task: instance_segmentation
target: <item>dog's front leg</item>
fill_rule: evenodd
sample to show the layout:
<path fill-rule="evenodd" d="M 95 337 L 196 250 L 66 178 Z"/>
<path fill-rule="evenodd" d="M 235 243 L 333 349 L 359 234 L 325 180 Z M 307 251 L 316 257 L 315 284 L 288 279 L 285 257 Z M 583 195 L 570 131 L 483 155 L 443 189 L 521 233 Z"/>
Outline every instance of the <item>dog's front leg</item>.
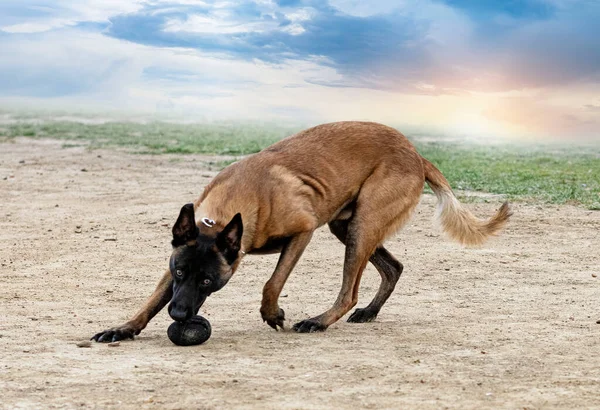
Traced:
<path fill-rule="evenodd" d="M 308 232 L 304 232 L 292 237 L 288 243 L 283 248 L 275 270 L 271 277 L 266 283 L 263 289 L 263 297 L 260 311 L 263 319 L 270 326 L 276 330 L 284 328 L 285 313 L 278 305 L 278 299 L 285 283 L 289 275 L 298 261 L 307 245 L 312 237 L 313 231 Z"/>
<path fill-rule="evenodd" d="M 151 319 L 170 301 L 173 295 L 171 271 L 167 270 L 160 280 L 154 292 L 144 305 L 130 320 L 123 324 L 100 332 L 93 336 L 92 339 L 98 342 L 112 342 L 129 338 L 133 339 L 134 335 L 138 335 L 146 326 Z"/>

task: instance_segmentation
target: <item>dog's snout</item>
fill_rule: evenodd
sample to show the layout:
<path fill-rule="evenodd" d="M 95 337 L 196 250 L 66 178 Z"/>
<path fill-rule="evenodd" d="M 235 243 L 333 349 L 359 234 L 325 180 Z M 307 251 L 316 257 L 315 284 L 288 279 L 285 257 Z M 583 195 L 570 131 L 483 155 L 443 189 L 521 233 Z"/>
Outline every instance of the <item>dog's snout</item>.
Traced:
<path fill-rule="evenodd" d="M 168 308 L 169 314 L 175 321 L 183 322 L 189 319 L 192 315 L 192 314 L 191 310 L 184 307 L 175 303 L 171 303 Z"/>

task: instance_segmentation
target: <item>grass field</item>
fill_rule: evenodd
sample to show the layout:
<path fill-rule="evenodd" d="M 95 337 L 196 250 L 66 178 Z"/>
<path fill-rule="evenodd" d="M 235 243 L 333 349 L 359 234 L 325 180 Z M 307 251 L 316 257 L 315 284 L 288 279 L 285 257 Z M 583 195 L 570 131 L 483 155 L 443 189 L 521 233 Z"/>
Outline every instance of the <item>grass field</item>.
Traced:
<path fill-rule="evenodd" d="M 421 154 L 439 167 L 455 189 L 505 195 L 510 200 L 531 200 L 558 204 L 569 203 L 583 206 L 589 209 L 600 210 L 600 144 L 593 146 L 563 145 L 490 145 L 426 140 L 414 136 L 412 140 Z M 51 138 L 65 140 L 65 147 L 86 143 L 90 148 L 123 147 L 142 154 L 158 154 L 169 153 L 182 154 L 205 153 L 239 156 L 253 153 L 300 129 L 296 127 L 274 124 L 241 123 L 227 123 L 180 124 L 164 122 L 139 123 L 125 122 L 110 122 L 91 124 L 67 121 L 37 121 L 26 118 L 16 122 L 0 125 L 0 141 L 22 136 L 34 138 Z"/>

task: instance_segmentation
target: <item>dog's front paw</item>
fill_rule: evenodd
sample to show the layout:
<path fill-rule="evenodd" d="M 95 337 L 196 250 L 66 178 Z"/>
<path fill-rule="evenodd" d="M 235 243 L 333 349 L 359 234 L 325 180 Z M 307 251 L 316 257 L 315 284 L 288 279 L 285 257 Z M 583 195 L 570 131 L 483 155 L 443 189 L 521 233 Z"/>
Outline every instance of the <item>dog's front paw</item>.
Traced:
<path fill-rule="evenodd" d="M 107 343 L 114 342 L 127 339 L 134 339 L 134 335 L 138 335 L 141 330 L 129 322 L 125 323 L 125 324 L 105 330 L 94 335 L 90 340 L 93 340 L 97 342 L 103 342 Z"/>
<path fill-rule="evenodd" d="M 309 319 L 296 323 L 293 327 L 294 331 L 301 333 L 310 333 L 327 330 L 327 326 L 322 324 L 322 323 L 315 319 Z"/>
<path fill-rule="evenodd" d="M 263 321 L 267 322 L 268 325 L 274 329 L 277 330 L 281 329 L 284 330 L 285 313 L 283 309 L 277 308 L 276 314 L 271 314 L 261 309 L 261 314 Z"/>

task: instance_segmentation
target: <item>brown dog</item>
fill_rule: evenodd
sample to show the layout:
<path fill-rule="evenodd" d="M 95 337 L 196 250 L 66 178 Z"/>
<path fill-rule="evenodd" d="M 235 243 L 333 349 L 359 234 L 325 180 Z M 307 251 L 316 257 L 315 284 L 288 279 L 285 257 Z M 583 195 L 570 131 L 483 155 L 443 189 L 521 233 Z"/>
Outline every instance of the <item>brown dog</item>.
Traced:
<path fill-rule="evenodd" d="M 112 341 L 134 337 L 170 300 L 169 313 L 175 320 L 184 321 L 195 315 L 207 296 L 223 287 L 235 271 L 244 255 L 277 252 L 281 253 L 276 269 L 264 287 L 260 312 L 264 321 L 274 328 L 283 327 L 284 311 L 278 306 L 278 298 L 289 275 L 318 227 L 327 224 L 334 235 L 346 245 L 342 288 L 333 306 L 322 314 L 295 324 L 293 328 L 300 333 L 324 330 L 343 316 L 357 303 L 360 279 L 367 262 L 373 263 L 382 277 L 380 288 L 368 306 L 354 311 L 348 322 L 367 322 L 373 320 L 394 289 L 404 267 L 383 246 L 383 242 L 406 222 L 419 201 L 426 181 L 439 199 L 438 218 L 444 231 L 453 239 L 465 245 L 478 245 L 501 229 L 511 214 L 506 202 L 491 219 L 484 221 L 476 218 L 457 201 L 445 177 L 428 161 L 420 156 L 410 142 L 396 130 L 380 124 L 365 122 L 340 122 L 316 126 L 285 139 L 224 169 L 205 189 L 198 201 L 183 207 L 173 229 L 173 252 L 169 268 L 160 281 L 156 290 L 141 310 L 126 324 L 95 334 L 95 341 Z"/>

